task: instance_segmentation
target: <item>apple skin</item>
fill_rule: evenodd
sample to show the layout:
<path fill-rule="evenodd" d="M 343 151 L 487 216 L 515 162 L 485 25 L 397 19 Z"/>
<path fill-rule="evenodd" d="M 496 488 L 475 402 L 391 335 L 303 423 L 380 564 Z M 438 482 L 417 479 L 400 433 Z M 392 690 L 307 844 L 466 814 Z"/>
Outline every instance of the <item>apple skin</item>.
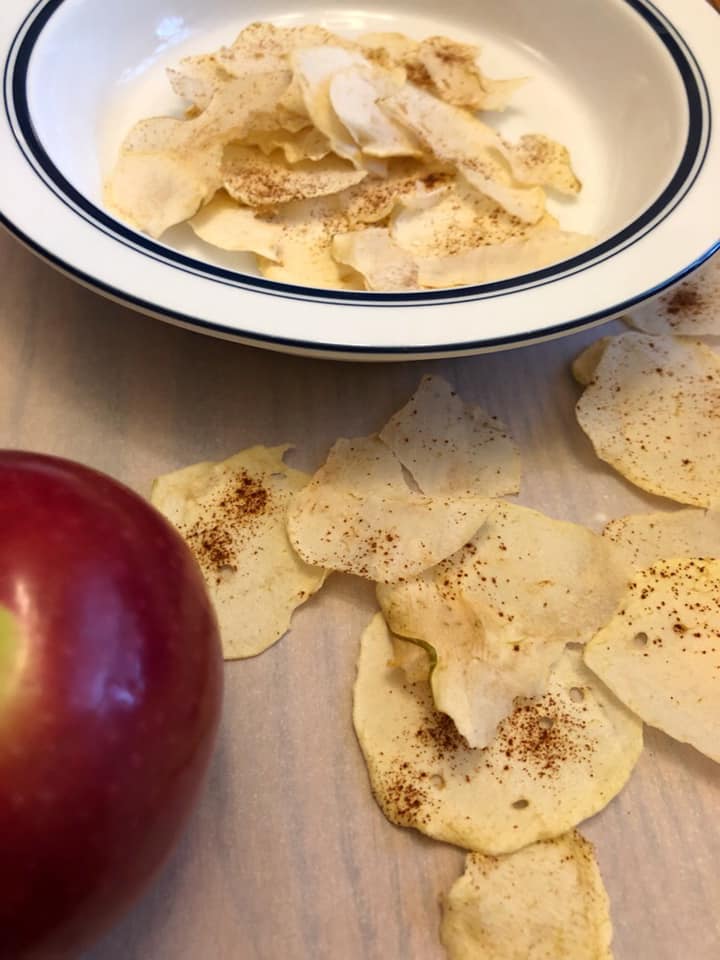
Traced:
<path fill-rule="evenodd" d="M 99 935 L 135 900 L 176 842 L 203 780 L 217 731 L 222 695 L 222 657 L 216 621 L 198 566 L 179 535 L 154 508 L 126 487 L 87 467 L 58 458 L 15 451 L 0 452 L 0 960 L 54 960 L 75 956 Z"/>

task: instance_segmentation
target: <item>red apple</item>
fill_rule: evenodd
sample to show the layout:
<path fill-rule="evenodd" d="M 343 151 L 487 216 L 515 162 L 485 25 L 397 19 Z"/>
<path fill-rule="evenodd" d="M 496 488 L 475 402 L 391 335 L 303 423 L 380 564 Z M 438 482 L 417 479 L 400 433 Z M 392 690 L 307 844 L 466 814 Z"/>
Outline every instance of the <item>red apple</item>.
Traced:
<path fill-rule="evenodd" d="M 190 810 L 208 763 L 218 723 L 222 685 L 222 660 L 216 623 L 199 569 L 182 539 L 155 509 L 130 490 L 106 476 L 78 464 L 39 454 L 0 451 L 0 959 L 5 960 L 47 960 L 74 955 L 104 930 L 138 894 L 171 849 Z"/>

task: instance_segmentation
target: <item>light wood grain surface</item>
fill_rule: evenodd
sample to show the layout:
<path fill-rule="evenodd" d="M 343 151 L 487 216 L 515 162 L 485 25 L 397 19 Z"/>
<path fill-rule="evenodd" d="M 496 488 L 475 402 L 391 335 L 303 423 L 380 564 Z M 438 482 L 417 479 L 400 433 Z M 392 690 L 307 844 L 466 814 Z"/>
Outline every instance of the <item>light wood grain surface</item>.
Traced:
<path fill-rule="evenodd" d="M 372 590 L 366 584 L 338 575 L 296 616 L 291 633 L 259 659 L 227 665 L 224 715 L 220 740 L 203 797 L 181 844 L 141 903 L 85 960 L 440 960 L 438 899 L 461 871 L 462 852 L 389 825 L 374 804 L 351 724 L 351 688 L 359 636 L 373 610 Z M 637 492 L 597 460 L 573 418 L 577 392 L 567 365 L 581 347 L 608 328 L 521 350 L 457 361 L 385 366 L 311 361 L 243 348 L 176 329 L 104 301 L 49 269 L 8 237 L 1 235 L 0 309 L 0 443 L 53 452 L 91 463 L 147 494 L 154 475 L 203 459 L 219 459 L 252 443 L 296 442 L 295 464 L 314 467 L 336 436 L 371 433 L 403 402 L 425 370 L 443 374 L 469 399 L 479 402 L 508 422 L 523 450 L 525 473 L 522 502 L 597 528 L 609 516 L 668 505 Z M 595 843 L 613 907 L 616 960 L 716 960 L 720 955 L 720 768 L 690 749 L 648 730 L 645 752 L 626 791 L 582 829 Z"/>

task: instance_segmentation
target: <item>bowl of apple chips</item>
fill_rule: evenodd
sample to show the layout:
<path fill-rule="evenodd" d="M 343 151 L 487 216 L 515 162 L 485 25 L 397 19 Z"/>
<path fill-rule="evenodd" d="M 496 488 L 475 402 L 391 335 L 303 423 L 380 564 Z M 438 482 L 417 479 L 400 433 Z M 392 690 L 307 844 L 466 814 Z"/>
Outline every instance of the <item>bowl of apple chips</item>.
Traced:
<path fill-rule="evenodd" d="M 623 2 L 605 6 L 589 31 L 582 10 L 567 0 L 551 0 L 538 18 L 520 0 L 492 1 L 470 16 L 462 5 L 404 4 L 358 12 L 342 5 L 314 11 L 291 11 L 276 3 L 238 7 L 227 0 L 185 4 L 181 15 L 169 15 L 159 0 L 149 0 L 130 18 L 96 0 L 41 4 L 29 13 L 23 0 L 9 0 L 0 16 L 9 109 L 0 124 L 0 146 L 11 167 L 0 192 L 3 219 L 19 237 L 60 268 L 100 291 L 172 322 L 244 342 L 321 356 L 399 358 L 466 354 L 553 336 L 608 318 L 668 288 L 708 256 L 718 239 L 711 195 L 720 148 L 710 117 L 720 81 L 716 52 L 720 26 L 706 4 Z"/>

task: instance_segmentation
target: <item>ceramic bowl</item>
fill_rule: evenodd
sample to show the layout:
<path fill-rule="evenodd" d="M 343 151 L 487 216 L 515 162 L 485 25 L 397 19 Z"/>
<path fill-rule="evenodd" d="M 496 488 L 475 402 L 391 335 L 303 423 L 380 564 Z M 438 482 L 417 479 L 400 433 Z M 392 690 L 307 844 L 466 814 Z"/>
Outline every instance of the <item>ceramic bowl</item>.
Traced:
<path fill-rule="evenodd" d="M 284 0 L 38 0 L 3 0 L 0 17 L 4 112 L 0 120 L 0 208 L 4 225 L 51 264 L 100 292 L 150 314 L 204 332 L 276 349 L 337 357 L 398 359 L 469 354 L 556 336 L 608 319 L 651 297 L 689 273 L 719 246 L 718 185 L 720 178 L 720 18 L 705 0 L 543 0 L 542 8 L 525 0 L 396 0 L 391 4 L 370 0 L 360 8 L 344 0 L 325 7 L 292 7 Z M 229 42 L 244 25 L 260 18 L 282 24 L 318 23 L 347 36 L 370 30 L 396 30 L 415 36 L 439 33 L 481 45 L 483 67 L 489 75 L 530 77 L 496 125 L 510 138 L 538 130 L 568 145 L 585 189 L 573 203 L 550 202 L 565 228 L 593 234 L 598 243 L 579 256 L 536 272 L 491 284 L 405 294 L 323 290 L 273 282 L 258 276 L 247 257 L 214 251 L 193 238 L 188 227 L 175 228 L 157 242 L 118 221 L 102 207 L 102 183 L 125 131 L 140 117 L 179 110 L 163 70 L 186 54 L 207 51 Z"/>

